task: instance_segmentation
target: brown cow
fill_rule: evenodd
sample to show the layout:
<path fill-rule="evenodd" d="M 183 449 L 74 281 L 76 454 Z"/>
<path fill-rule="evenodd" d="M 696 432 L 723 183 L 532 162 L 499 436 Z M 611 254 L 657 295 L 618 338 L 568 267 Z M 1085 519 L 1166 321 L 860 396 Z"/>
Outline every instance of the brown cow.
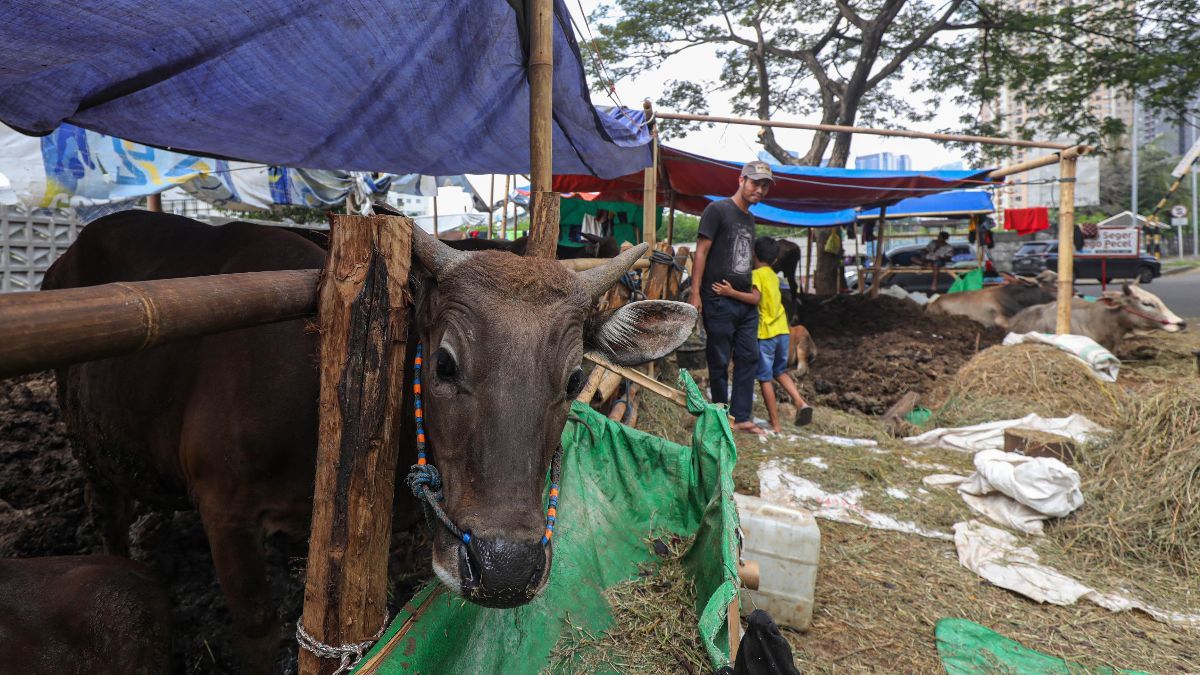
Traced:
<path fill-rule="evenodd" d="M 970 291 L 940 295 L 926 306 L 927 313 L 936 315 L 958 315 L 965 316 L 986 326 L 1008 327 L 1009 320 L 1024 308 L 1055 301 L 1056 294 L 1057 274 L 1048 270 L 1042 272 L 1034 279 L 1009 276 L 1006 284 Z"/>
<path fill-rule="evenodd" d="M 1077 298 L 1071 302 L 1070 333 L 1089 337 L 1110 351 L 1115 352 L 1124 337 L 1134 331 L 1159 329 L 1169 332 L 1180 332 L 1186 328 L 1186 322 L 1170 310 L 1158 297 L 1134 284 L 1125 283 L 1120 291 L 1107 291 L 1095 303 Z M 1054 333 L 1056 328 L 1057 302 L 1026 308 L 1009 322 L 1009 329 L 1014 333 L 1041 332 Z"/>
<path fill-rule="evenodd" d="M 0 670 L 10 673 L 152 675 L 170 672 L 170 609 L 168 595 L 151 573 L 130 560 L 108 556 L 68 556 L 0 560 Z"/>
<path fill-rule="evenodd" d="M 473 535 L 468 541 L 453 537 L 447 527 L 434 532 L 433 569 L 452 590 L 488 606 L 514 606 L 531 600 L 547 582 L 552 548 L 544 545 L 543 485 L 571 403 L 582 384 L 581 358 L 592 347 L 615 362 L 628 365 L 662 357 L 682 342 L 695 322 L 695 310 L 682 303 L 655 301 L 629 304 L 601 320 L 590 319 L 590 308 L 646 248 L 638 247 L 603 266 L 575 275 L 553 260 L 524 258 L 500 251 L 458 252 L 414 227 L 410 359 L 418 339 L 425 349 L 424 396 L 425 432 L 444 485 L 443 509 L 455 525 Z M 109 553 L 126 553 L 131 498 L 168 508 L 198 508 L 208 537 L 216 570 L 240 638 L 239 648 L 246 672 L 267 671 L 280 624 L 268 597 L 262 537 L 276 531 L 298 538 L 307 536 L 312 505 L 317 428 L 317 338 L 302 319 L 191 339 L 134 354 L 66 367 L 58 372 L 59 398 L 76 453 L 88 478 L 94 515 Z M 185 276 L 322 267 L 325 256 L 319 246 L 284 230 L 241 223 L 214 227 L 171 214 L 128 211 L 94 221 L 46 274 L 44 289 Z M 414 522 L 421 513 L 406 486 L 397 497 L 398 525 Z M 410 400 L 400 452 L 401 462 L 416 459 Z"/>

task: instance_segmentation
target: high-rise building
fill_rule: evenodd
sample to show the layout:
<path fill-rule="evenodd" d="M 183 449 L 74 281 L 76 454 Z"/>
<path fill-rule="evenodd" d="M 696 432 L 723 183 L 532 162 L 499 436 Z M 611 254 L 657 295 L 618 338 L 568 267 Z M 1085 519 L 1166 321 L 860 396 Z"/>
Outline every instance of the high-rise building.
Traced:
<path fill-rule="evenodd" d="M 910 156 L 906 154 L 897 155 L 890 152 L 884 152 L 855 157 L 855 168 L 862 170 L 877 170 L 910 171 L 912 164 Z"/>

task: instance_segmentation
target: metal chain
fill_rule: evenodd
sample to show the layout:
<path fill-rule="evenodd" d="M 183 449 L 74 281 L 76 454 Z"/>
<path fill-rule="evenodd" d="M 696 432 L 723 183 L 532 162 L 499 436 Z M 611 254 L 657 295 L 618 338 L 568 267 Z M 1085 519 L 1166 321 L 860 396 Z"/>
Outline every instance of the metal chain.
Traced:
<path fill-rule="evenodd" d="M 332 675 L 339 675 L 348 672 L 356 666 L 372 645 L 382 637 L 389 624 L 389 617 L 385 614 L 383 624 L 379 630 L 372 638 L 361 642 L 336 646 L 328 645 L 317 640 L 304 629 L 301 621 L 297 619 L 296 630 L 296 640 L 303 649 L 315 655 L 319 658 L 332 659 L 340 659 L 339 668 Z"/>

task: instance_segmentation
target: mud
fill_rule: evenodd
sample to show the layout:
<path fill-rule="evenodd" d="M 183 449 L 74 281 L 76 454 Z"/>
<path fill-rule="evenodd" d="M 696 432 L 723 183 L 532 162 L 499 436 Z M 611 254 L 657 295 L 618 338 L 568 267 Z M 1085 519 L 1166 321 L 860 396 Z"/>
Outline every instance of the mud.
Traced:
<path fill-rule="evenodd" d="M 872 299 L 856 295 L 844 295 L 821 301 L 812 301 L 805 306 L 801 319 L 818 345 L 818 356 L 810 365 L 810 373 L 799 385 L 803 397 L 822 405 L 870 414 L 882 414 L 909 390 L 926 395 L 939 378 L 952 375 L 978 351 L 1002 341 L 1005 331 L 994 327 L 987 328 L 963 317 L 929 316 L 915 303 L 885 296 Z"/>
<path fill-rule="evenodd" d="M 23 557 L 100 553 L 104 551 L 85 504 L 85 480 L 72 454 L 55 397 L 54 375 L 47 373 L 0 381 L 0 557 Z M 239 672 L 229 614 L 216 579 L 205 535 L 195 510 L 161 514 L 142 509 L 131 531 L 132 557 L 156 571 L 171 597 L 174 672 L 189 674 Z M 302 609 L 306 544 L 275 537 L 267 541 L 269 586 L 280 620 L 280 638 L 275 671 L 288 674 L 296 671 L 295 621 Z M 429 566 L 429 550 L 422 531 L 399 533 L 393 539 L 390 563 L 389 599 L 393 612 L 407 600 L 420 582 L 433 576 Z"/>

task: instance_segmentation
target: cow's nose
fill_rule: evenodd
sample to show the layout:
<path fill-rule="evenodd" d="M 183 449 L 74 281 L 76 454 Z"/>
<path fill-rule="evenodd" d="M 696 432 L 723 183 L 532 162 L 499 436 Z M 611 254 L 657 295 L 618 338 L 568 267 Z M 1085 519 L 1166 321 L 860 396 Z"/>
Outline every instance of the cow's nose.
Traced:
<path fill-rule="evenodd" d="M 468 543 L 461 546 L 459 560 L 463 595 L 478 604 L 490 607 L 509 608 L 527 603 L 535 597 L 545 575 L 549 553 L 540 540 L 520 541 L 505 539 L 486 539 L 475 537 Z"/>

